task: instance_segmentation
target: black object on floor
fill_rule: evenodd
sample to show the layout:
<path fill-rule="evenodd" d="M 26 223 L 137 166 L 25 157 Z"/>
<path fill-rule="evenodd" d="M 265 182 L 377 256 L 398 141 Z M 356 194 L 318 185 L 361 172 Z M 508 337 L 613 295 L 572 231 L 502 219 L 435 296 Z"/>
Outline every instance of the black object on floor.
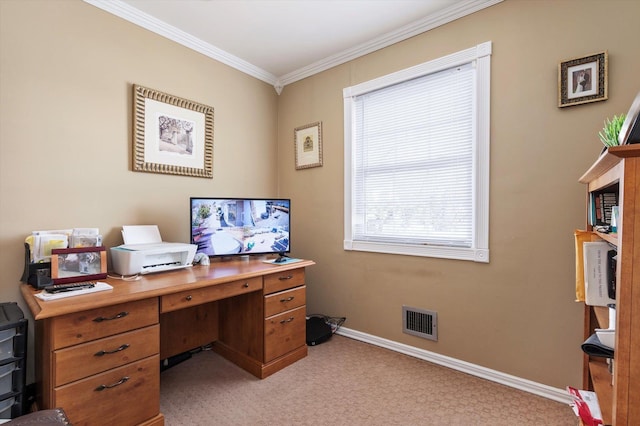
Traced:
<path fill-rule="evenodd" d="M 164 371 L 178 364 L 191 358 L 192 356 L 191 352 L 185 352 L 180 354 L 179 354 L 160 361 L 160 372 Z"/>
<path fill-rule="evenodd" d="M 333 333 L 330 325 L 326 323 L 325 318 L 320 316 L 311 316 L 306 321 L 306 342 L 308 346 L 313 346 L 324 342 L 329 340 Z"/>

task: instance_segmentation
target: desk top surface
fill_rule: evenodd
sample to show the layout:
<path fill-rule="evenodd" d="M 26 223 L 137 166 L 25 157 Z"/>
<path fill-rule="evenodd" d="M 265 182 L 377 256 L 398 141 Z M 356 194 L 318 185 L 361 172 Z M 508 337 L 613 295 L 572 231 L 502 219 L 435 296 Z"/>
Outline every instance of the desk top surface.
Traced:
<path fill-rule="evenodd" d="M 75 312 L 176 293 L 182 291 L 217 285 L 233 281 L 282 272 L 314 265 L 313 261 L 307 260 L 281 265 L 266 263 L 259 259 L 239 260 L 232 260 L 213 261 L 209 266 L 198 265 L 178 270 L 141 275 L 139 280 L 127 281 L 115 278 L 100 280 L 112 285 L 114 289 L 49 301 L 37 299 L 34 295 L 40 291 L 27 284 L 21 284 L 21 292 L 34 318 L 39 320 Z"/>

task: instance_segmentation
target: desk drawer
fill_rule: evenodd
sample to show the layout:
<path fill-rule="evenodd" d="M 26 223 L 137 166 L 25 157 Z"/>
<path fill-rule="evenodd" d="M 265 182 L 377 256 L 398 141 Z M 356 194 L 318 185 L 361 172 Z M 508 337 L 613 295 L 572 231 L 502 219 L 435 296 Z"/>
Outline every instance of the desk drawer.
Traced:
<path fill-rule="evenodd" d="M 306 286 L 301 286 L 293 289 L 271 294 L 265 297 L 265 318 L 306 304 Z"/>
<path fill-rule="evenodd" d="M 57 317 L 51 319 L 53 350 L 89 341 L 158 323 L 158 307 L 157 298 L 152 298 L 79 312 Z"/>
<path fill-rule="evenodd" d="M 158 354 L 159 348 L 159 325 L 152 326 L 132 331 L 59 350 L 54 352 L 54 386 L 58 386 L 114 368 L 118 367 L 143 358 Z"/>
<path fill-rule="evenodd" d="M 132 425 L 140 423 L 159 414 L 159 356 L 155 355 L 133 363 L 54 389 L 54 406 L 63 407 L 73 425 L 103 424 L 120 425 Z"/>
<path fill-rule="evenodd" d="M 303 306 L 265 319 L 264 363 L 268 363 L 278 357 L 283 355 L 306 344 L 306 329 L 305 306 Z"/>
<path fill-rule="evenodd" d="M 264 276 L 264 293 L 268 294 L 299 286 L 305 284 L 305 272 L 304 268 L 289 270 L 267 275 Z"/>
<path fill-rule="evenodd" d="M 198 305 L 209 302 L 223 299 L 238 295 L 261 290 L 262 288 L 262 280 L 259 276 L 251 279 L 233 281 L 228 283 L 213 285 L 206 287 L 190 290 L 163 296 L 161 298 L 161 313 L 169 312 Z"/>

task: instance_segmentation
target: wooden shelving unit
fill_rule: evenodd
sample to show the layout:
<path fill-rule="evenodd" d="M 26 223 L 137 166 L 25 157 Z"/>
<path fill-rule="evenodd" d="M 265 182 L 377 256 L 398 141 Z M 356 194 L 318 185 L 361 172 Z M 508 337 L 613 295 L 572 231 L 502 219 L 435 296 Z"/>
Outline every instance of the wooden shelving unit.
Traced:
<path fill-rule="evenodd" d="M 597 393 L 605 424 L 614 425 L 640 425 L 640 145 L 628 145 L 617 147 L 610 147 L 578 181 L 587 185 L 587 210 L 589 208 L 590 193 L 617 186 L 620 215 L 617 234 L 608 234 L 595 232 L 599 237 L 616 246 L 618 251 L 616 277 L 616 330 L 615 357 L 613 361 L 613 375 L 605 358 L 584 356 L 584 365 L 583 386 Z M 595 328 L 608 328 L 608 308 L 585 306 L 585 321 L 584 335 L 585 339 L 593 333 Z"/>

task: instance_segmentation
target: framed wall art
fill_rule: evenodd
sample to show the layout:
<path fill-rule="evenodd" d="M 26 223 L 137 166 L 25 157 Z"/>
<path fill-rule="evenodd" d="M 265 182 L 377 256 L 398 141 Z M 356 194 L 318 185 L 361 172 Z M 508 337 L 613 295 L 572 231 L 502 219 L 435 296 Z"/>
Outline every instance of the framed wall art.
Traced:
<path fill-rule="evenodd" d="M 213 154 L 214 108 L 205 105 L 134 84 L 133 171 L 139 171 L 209 178 L 213 178 Z"/>
<path fill-rule="evenodd" d="M 295 151 L 295 165 L 296 169 L 302 169 L 322 166 L 323 162 L 322 149 L 322 122 L 317 122 L 302 126 L 294 129 Z"/>
<path fill-rule="evenodd" d="M 605 100 L 608 98 L 608 58 L 607 51 L 580 58 L 572 59 L 560 63 L 558 71 L 558 106 L 563 107 Z"/>

